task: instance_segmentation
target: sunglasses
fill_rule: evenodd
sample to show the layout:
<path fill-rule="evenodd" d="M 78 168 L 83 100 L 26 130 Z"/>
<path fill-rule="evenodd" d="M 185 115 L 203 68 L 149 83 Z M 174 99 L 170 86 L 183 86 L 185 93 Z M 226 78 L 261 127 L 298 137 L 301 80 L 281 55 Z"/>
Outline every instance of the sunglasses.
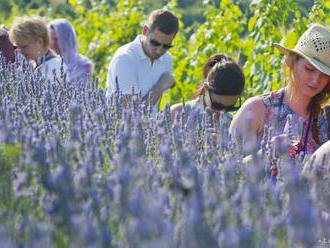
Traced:
<path fill-rule="evenodd" d="M 151 37 L 150 42 L 154 47 L 158 47 L 161 46 L 165 49 L 167 50 L 173 47 L 173 45 L 171 44 L 163 44 L 154 39 L 152 39 Z"/>
<path fill-rule="evenodd" d="M 212 110 L 217 111 L 224 111 L 228 112 L 237 111 L 241 106 L 241 97 L 239 97 L 235 104 L 231 105 L 225 105 L 221 103 L 214 102 L 212 99 L 212 98 L 211 94 L 209 94 L 211 105 Z"/>
<path fill-rule="evenodd" d="M 23 49 L 27 48 L 30 44 L 29 42 L 29 44 L 22 46 L 20 46 L 16 44 L 13 45 L 14 50 L 15 49 L 20 48 L 18 49 Z"/>

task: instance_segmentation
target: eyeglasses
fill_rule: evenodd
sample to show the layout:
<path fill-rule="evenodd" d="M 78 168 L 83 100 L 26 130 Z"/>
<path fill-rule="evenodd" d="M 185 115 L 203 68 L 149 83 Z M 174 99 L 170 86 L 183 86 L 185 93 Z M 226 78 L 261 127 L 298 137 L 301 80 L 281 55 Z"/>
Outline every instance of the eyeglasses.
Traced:
<path fill-rule="evenodd" d="M 12 45 L 14 46 L 14 49 L 19 48 L 20 49 L 24 49 L 28 47 L 31 43 L 28 44 L 23 46 L 20 46 L 16 44 Z"/>
<path fill-rule="evenodd" d="M 161 46 L 165 49 L 167 50 L 173 47 L 173 45 L 171 44 L 163 44 L 154 39 L 150 38 L 150 42 L 154 47 L 158 47 Z"/>
<path fill-rule="evenodd" d="M 214 102 L 212 99 L 210 91 L 209 94 L 211 105 L 212 110 L 217 111 L 223 111 L 230 112 L 238 110 L 241 106 L 241 97 L 239 97 L 235 104 L 231 105 L 223 105 L 225 104 Z"/>

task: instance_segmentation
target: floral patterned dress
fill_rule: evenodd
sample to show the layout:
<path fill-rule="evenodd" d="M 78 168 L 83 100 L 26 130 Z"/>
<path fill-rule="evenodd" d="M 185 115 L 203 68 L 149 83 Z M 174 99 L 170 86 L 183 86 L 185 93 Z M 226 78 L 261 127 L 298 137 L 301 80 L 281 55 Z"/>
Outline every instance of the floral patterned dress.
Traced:
<path fill-rule="evenodd" d="M 295 121 L 300 116 L 296 113 L 283 101 L 284 97 L 284 88 L 277 91 L 275 91 L 262 95 L 263 102 L 266 109 L 264 123 L 266 127 L 273 127 L 274 132 L 273 135 L 278 135 L 283 133 L 287 118 L 290 113 Z M 322 110 L 317 119 L 317 122 L 319 130 L 319 137 L 321 144 L 316 143 L 312 136 L 312 131 L 311 124 L 312 120 L 310 115 L 304 122 L 303 127 L 303 131 L 302 136 L 300 142 L 300 146 L 305 153 L 306 154 L 312 154 L 320 145 L 324 143 L 328 140 L 328 124 L 326 112 Z M 257 135 L 259 140 L 261 140 L 263 134 L 263 130 Z"/>

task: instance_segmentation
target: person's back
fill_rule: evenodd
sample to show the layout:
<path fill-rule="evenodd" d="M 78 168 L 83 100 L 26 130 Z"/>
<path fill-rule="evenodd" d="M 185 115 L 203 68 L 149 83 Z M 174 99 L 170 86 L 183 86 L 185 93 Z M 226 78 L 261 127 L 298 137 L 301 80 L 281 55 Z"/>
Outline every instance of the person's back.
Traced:
<path fill-rule="evenodd" d="M 1 27 L 0 28 L 0 52 L 3 57 L 4 57 L 5 61 L 5 63 L 13 62 L 15 61 L 15 57 L 14 48 L 13 44 L 10 42 L 7 30 L 5 28 Z"/>
<path fill-rule="evenodd" d="M 78 47 L 76 33 L 73 27 L 70 22 L 65 19 L 61 18 L 62 19 L 55 19 L 49 23 L 50 37 L 50 47 L 52 50 L 63 58 L 64 62 L 68 68 L 69 79 L 72 81 L 78 81 L 90 78 L 93 72 L 93 63 L 89 59 L 82 55 L 78 51 Z"/>
<path fill-rule="evenodd" d="M 157 106 L 156 106 L 165 90 L 175 85 L 174 79 L 171 75 L 173 61 L 172 56 L 166 51 L 173 46 L 171 44 L 178 30 L 178 20 L 176 16 L 169 11 L 163 10 L 154 10 L 149 17 L 148 22 L 144 27 L 142 35 L 138 35 L 135 40 L 119 48 L 114 55 L 109 65 L 107 80 L 107 96 L 109 97 L 115 93 L 117 89 L 124 95 L 123 103 L 126 104 L 132 93 L 132 89 L 136 93 L 141 93 L 143 98 L 147 99 L 150 93 L 152 92 L 151 102 L 156 113 Z"/>
<path fill-rule="evenodd" d="M 312 164 L 315 166 L 319 166 L 324 165 L 328 166 L 328 170 L 330 167 L 330 141 L 328 141 L 321 146 L 312 154 L 306 165 L 304 169 L 306 174 L 307 172 L 308 166 L 311 166 Z"/>

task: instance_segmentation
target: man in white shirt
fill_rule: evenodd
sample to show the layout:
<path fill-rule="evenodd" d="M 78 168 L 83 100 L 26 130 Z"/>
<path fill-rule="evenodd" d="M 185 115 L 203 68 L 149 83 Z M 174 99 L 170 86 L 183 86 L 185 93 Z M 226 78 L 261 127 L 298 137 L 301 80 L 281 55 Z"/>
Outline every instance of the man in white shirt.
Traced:
<path fill-rule="evenodd" d="M 163 92 L 168 89 L 175 86 L 175 80 L 171 74 L 173 61 L 172 56 L 166 51 L 172 47 L 172 42 L 178 31 L 178 19 L 171 11 L 160 9 L 152 12 L 148 18 L 148 22 L 143 26 L 143 34 L 136 37 L 135 40 L 119 48 L 115 53 L 110 63 L 107 78 L 107 95 L 110 96 L 116 92 L 117 83 L 120 92 L 124 95 L 124 104 L 126 104 L 132 93 L 132 88 L 136 94 L 141 92 L 143 98 L 147 99 L 151 92 L 151 102 L 154 107 L 153 109 L 157 111 L 159 102 Z"/>

